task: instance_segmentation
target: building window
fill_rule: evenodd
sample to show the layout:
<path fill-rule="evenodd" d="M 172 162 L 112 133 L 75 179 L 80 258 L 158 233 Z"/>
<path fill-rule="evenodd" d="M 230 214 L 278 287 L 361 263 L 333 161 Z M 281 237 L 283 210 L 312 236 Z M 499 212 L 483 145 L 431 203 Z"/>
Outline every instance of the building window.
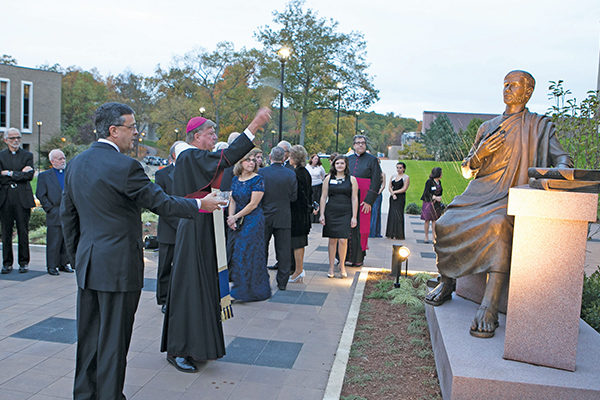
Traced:
<path fill-rule="evenodd" d="M 31 82 L 22 81 L 22 132 L 31 133 L 33 124 L 32 125 L 33 105 L 33 83 Z"/>
<path fill-rule="evenodd" d="M 5 79 L 0 79 L 0 132 L 8 128 L 10 123 L 10 109 L 9 105 L 10 99 L 10 81 Z"/>

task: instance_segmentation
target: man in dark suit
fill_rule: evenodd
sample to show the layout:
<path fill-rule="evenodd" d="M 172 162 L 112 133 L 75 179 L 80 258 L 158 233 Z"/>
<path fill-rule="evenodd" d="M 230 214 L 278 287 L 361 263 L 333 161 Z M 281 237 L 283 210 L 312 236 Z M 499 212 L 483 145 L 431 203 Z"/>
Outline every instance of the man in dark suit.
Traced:
<path fill-rule="evenodd" d="M 9 128 L 4 133 L 4 140 L 9 148 L 0 152 L 0 219 L 2 226 L 3 260 L 2 274 L 6 274 L 12 271 L 13 258 L 12 243 L 13 226 L 16 221 L 18 237 L 18 253 L 19 273 L 28 273 L 28 265 L 30 260 L 28 227 L 31 210 L 35 205 L 33 194 L 30 184 L 34 174 L 32 153 L 20 148 L 21 134 L 17 128 Z"/>
<path fill-rule="evenodd" d="M 283 149 L 285 153 L 284 152 L 284 157 L 283 166 L 289 169 L 294 170 L 294 167 L 289 163 L 289 159 L 291 147 L 291 145 L 288 141 L 282 140 L 277 145 L 277 147 L 279 147 Z"/>
<path fill-rule="evenodd" d="M 66 163 L 66 158 L 63 152 L 59 149 L 54 149 L 49 152 L 49 158 L 52 168 L 39 174 L 36 191 L 36 196 L 40 202 L 46 214 L 47 235 L 46 236 L 46 261 L 48 274 L 58 276 L 60 271 L 71 273 L 75 272 L 68 264 L 68 260 L 66 252 L 59 213 L 64 185 L 64 170 Z"/>
<path fill-rule="evenodd" d="M 291 270 L 291 214 L 290 203 L 297 199 L 297 181 L 295 173 L 291 170 L 283 166 L 285 151 L 280 147 L 274 147 L 270 154 L 271 165 L 258 171 L 263 176 L 265 185 L 265 193 L 263 197 L 262 204 L 265 220 L 265 239 L 267 259 L 268 259 L 268 249 L 271 236 L 275 237 L 275 247 L 277 263 L 277 282 L 279 290 L 285 290 Z"/>
<path fill-rule="evenodd" d="M 179 218 L 171 216 L 159 216 L 157 232 L 157 237 L 159 245 L 159 258 L 157 276 L 157 286 L 156 293 L 157 303 L 162 306 L 161 309 L 164 314 L 166 310 L 166 304 L 170 278 L 172 267 L 177 226 L 179 222 Z M 175 165 L 175 145 L 180 142 L 177 142 L 170 147 L 170 158 L 173 162 L 155 173 L 155 181 L 163 190 L 166 194 L 173 194 L 173 176 Z"/>
<path fill-rule="evenodd" d="M 201 200 L 180 198 L 167 195 L 146 176 L 140 163 L 122 153 L 131 150 L 137 134 L 134 112 L 130 107 L 119 103 L 105 103 L 95 112 L 95 125 L 98 141 L 70 162 L 65 173 L 65 185 L 60 213 L 67 250 L 75 265 L 78 288 L 77 299 L 77 334 L 78 338 L 73 399 L 125 399 L 122 393 L 125 377 L 126 359 L 132 333 L 135 312 L 139 301 L 144 275 L 141 215 L 141 208 L 147 208 L 158 214 L 174 215 L 183 218 L 193 218 L 198 212 L 198 207 L 211 212 L 217 208 L 219 203 L 214 195 Z"/>

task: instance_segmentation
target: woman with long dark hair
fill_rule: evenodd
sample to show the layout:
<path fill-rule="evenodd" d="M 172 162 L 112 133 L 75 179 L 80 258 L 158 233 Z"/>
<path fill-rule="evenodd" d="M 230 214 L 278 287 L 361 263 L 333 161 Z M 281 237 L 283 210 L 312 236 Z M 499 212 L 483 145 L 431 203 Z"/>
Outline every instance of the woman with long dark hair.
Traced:
<path fill-rule="evenodd" d="M 336 250 L 339 256 L 340 275 L 343 279 L 347 277 L 345 266 L 348 238 L 350 234 L 350 229 L 357 226 L 358 200 L 358 184 L 356 178 L 350 175 L 347 158 L 343 155 L 335 156 L 329 175 L 325 177 L 320 203 L 320 221 L 323 226 L 323 237 L 329 237 L 328 251 L 329 259 L 329 271 L 327 277 L 334 278 L 334 265 Z"/>
<path fill-rule="evenodd" d="M 313 204 L 319 204 L 322 190 L 323 179 L 325 178 L 326 173 L 323 167 L 320 159 L 317 154 L 312 154 L 309 159 L 309 163 L 306 166 L 307 171 L 309 172 L 311 177 L 312 195 L 312 200 Z M 312 222 L 319 223 L 319 217 L 318 210 L 315 210 L 312 217 Z"/>
<path fill-rule="evenodd" d="M 434 167 L 432 170 L 428 180 L 426 181 L 423 194 L 421 197 L 423 203 L 421 215 L 421 220 L 424 220 L 425 243 L 430 243 L 428 234 L 429 226 L 429 222 L 431 222 L 433 239 L 434 241 L 436 239 L 435 228 L 435 221 L 441 216 L 442 206 L 441 208 L 442 185 L 440 179 L 442 175 L 442 167 Z"/>
<path fill-rule="evenodd" d="M 410 182 L 409 175 L 405 174 L 406 166 L 405 162 L 398 162 L 396 165 L 397 174 L 391 177 L 390 180 L 388 189 L 390 193 L 389 204 L 389 210 L 386 231 L 386 238 L 405 240 L 404 220 L 405 198 Z"/>

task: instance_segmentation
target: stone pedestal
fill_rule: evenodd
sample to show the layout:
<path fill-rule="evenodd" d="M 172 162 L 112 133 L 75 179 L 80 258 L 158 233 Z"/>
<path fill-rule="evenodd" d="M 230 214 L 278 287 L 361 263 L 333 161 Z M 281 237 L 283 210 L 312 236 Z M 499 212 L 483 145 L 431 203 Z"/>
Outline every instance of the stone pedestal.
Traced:
<path fill-rule="evenodd" d="M 501 314 L 499 318 L 500 325 L 493 338 L 485 339 L 475 338 L 469 334 L 469 327 L 478 307 L 476 303 L 456 296 L 439 307 L 425 306 L 427 318 L 442 394 L 444 400 L 566 400 L 600 400 L 600 370 L 597 363 L 600 358 L 600 335 L 584 322 L 579 320 L 579 334 L 577 360 L 577 370 L 573 372 L 502 359 L 505 336 L 505 317 Z"/>
<path fill-rule="evenodd" d="M 575 371 L 578 333 L 588 222 L 596 220 L 598 194 L 539 190 L 523 186 L 509 189 L 508 214 L 515 218 L 504 349 L 504 358 L 571 371 Z"/>

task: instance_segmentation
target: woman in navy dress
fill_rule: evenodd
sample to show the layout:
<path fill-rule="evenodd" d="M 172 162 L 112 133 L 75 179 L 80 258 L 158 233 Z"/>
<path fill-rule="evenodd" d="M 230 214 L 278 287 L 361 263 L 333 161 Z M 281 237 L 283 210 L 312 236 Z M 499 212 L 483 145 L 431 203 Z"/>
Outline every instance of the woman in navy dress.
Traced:
<path fill-rule="evenodd" d="M 264 229 L 265 223 L 262 207 L 259 206 L 264 194 L 264 181 L 262 176 L 257 174 L 258 167 L 254 153 L 250 152 L 234 166 L 234 176 L 231 187 L 232 191 L 227 222 L 231 229 L 228 246 L 231 250 L 230 267 L 230 277 L 233 284 L 230 295 L 235 299 L 241 301 L 258 301 L 268 299 L 271 295 L 271 291 L 265 253 Z"/>
<path fill-rule="evenodd" d="M 357 226 L 358 198 L 358 184 L 356 178 L 349 174 L 348 160 L 344 155 L 338 155 L 334 160 L 331 168 L 323 183 L 322 193 L 320 203 L 320 221 L 323 226 L 322 236 L 329 238 L 328 248 L 329 262 L 328 278 L 334 278 L 334 264 L 336 252 L 338 252 L 341 277 L 346 278 L 345 262 L 350 229 Z"/>

